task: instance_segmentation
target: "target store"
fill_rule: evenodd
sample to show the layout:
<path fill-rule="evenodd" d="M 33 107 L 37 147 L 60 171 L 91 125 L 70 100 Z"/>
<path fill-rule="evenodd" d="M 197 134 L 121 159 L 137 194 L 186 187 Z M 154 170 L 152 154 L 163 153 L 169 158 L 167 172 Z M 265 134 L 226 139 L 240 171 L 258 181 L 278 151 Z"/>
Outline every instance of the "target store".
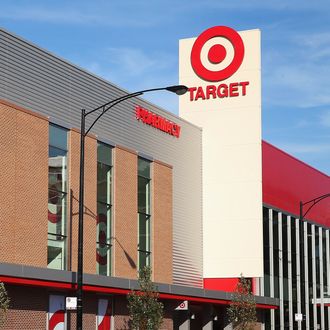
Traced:
<path fill-rule="evenodd" d="M 241 275 L 249 280 L 257 308 L 256 329 L 330 329 L 330 246 L 329 237 L 330 215 L 330 177 L 261 139 L 261 51 L 259 30 L 236 31 L 228 27 L 218 26 L 207 29 L 196 37 L 179 40 L 179 83 L 188 87 L 188 92 L 179 97 L 179 116 L 137 96 L 119 103 L 104 115 L 86 136 L 85 143 L 83 290 L 83 329 L 129 329 L 127 294 L 138 287 L 137 277 L 140 269 L 146 265 L 152 268 L 152 277 L 164 306 L 164 320 L 161 329 L 233 329 L 228 319 L 227 310 Z M 1 182 L 0 281 L 4 283 L 11 301 L 3 327 L 8 330 L 19 329 L 42 329 L 55 330 L 74 329 L 76 325 L 75 297 L 77 286 L 80 144 L 81 110 L 92 111 L 102 104 L 130 94 L 121 88 L 5 30 L 0 29 L 0 124 L 1 144 L 0 148 Z M 97 115 L 86 120 L 86 125 L 92 125 Z"/>

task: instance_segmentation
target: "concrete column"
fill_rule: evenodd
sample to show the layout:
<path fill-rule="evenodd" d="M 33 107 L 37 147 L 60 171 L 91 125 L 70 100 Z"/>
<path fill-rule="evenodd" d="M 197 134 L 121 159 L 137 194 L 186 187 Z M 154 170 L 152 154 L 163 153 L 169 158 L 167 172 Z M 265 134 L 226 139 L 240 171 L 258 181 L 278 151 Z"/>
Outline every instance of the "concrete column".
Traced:
<path fill-rule="evenodd" d="M 190 328 L 190 317 L 188 316 L 184 321 L 183 319 L 183 323 L 180 324 L 179 329 L 180 330 L 189 330 Z"/>
<path fill-rule="evenodd" d="M 213 310 L 213 306 L 211 305 L 206 305 L 208 306 L 204 306 L 203 311 L 203 325 L 202 329 L 205 330 L 213 330 L 213 317 L 214 315 Z"/>
<path fill-rule="evenodd" d="M 297 313 L 301 314 L 302 313 L 301 302 L 301 277 L 300 260 L 301 256 L 300 245 L 300 227 L 301 223 L 299 223 L 299 219 L 295 219 L 296 231 L 296 278 L 297 286 L 296 284 L 297 290 Z M 301 321 L 298 321 L 298 329 L 301 330 L 302 326 Z"/>
<path fill-rule="evenodd" d="M 188 311 L 175 311 L 175 317 L 174 326 L 174 330 L 190 330 L 190 312 Z"/>
<path fill-rule="evenodd" d="M 292 286 L 292 257 L 291 236 L 291 226 L 294 226 L 294 222 L 292 222 L 293 220 L 289 215 L 287 218 L 287 223 L 288 227 L 287 227 L 288 247 L 288 278 L 289 308 L 289 325 L 290 329 L 293 329 L 294 316 L 293 315 Z"/>

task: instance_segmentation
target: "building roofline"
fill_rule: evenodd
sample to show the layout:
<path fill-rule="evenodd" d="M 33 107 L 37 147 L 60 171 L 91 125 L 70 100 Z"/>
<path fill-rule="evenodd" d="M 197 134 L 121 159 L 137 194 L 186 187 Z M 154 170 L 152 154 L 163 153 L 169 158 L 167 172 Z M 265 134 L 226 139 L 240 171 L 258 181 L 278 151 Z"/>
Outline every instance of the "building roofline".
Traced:
<path fill-rule="evenodd" d="M 44 52 L 49 55 L 64 63 L 73 67 L 86 74 L 90 75 L 106 84 L 110 85 L 119 90 L 120 92 L 130 94 L 131 92 L 113 83 L 86 69 L 81 67 L 66 59 L 40 46 L 35 43 L 28 40 L 12 32 L 11 32 L 0 26 L 0 31 L 9 35 L 19 40 L 40 51 Z M 137 97 L 135 98 L 143 101 L 143 102 L 164 112 L 169 115 L 174 117 L 179 120 L 188 124 L 193 127 L 198 128 L 201 132 L 202 128 L 182 118 L 176 114 L 165 109 L 141 97 Z"/>
<path fill-rule="evenodd" d="M 275 149 L 283 154 L 300 163 L 305 166 L 309 167 L 312 170 L 319 173 L 327 178 L 330 176 L 325 173 L 312 166 L 296 157 L 287 152 L 272 144 L 268 142 L 263 139 L 262 138 L 262 143 L 264 143 Z"/>
<path fill-rule="evenodd" d="M 72 291 L 76 290 L 76 274 L 75 272 L 36 267 L 16 264 L 0 263 L 0 281 L 11 284 L 62 289 Z M 192 287 L 178 285 L 159 283 L 155 283 L 160 298 L 172 300 L 187 300 L 192 302 L 209 303 L 227 305 L 232 301 L 232 293 L 222 291 L 208 290 Z M 138 281 L 125 278 L 112 277 L 90 274 L 84 274 L 84 290 L 93 292 L 118 294 L 125 295 L 133 290 L 139 290 Z M 264 309 L 277 309 L 279 306 L 279 299 L 259 296 L 255 296 L 257 307 Z"/>

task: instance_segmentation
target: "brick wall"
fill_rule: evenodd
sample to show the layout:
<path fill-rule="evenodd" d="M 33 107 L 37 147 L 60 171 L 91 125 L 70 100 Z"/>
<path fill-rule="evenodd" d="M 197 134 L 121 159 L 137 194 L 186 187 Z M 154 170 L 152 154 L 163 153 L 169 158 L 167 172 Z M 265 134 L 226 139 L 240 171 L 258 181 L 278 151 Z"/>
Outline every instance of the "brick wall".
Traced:
<path fill-rule="evenodd" d="M 83 329 L 89 330 L 92 329 L 92 330 L 96 329 L 96 325 L 97 305 L 98 301 L 96 296 L 93 294 L 86 294 L 85 292 L 84 296 L 83 305 Z M 75 330 L 76 328 L 76 311 L 67 311 L 67 330 Z"/>
<path fill-rule="evenodd" d="M 0 260 L 4 262 L 23 264 L 43 267 L 47 267 L 47 214 L 48 192 L 48 122 L 47 118 L 33 114 L 26 110 L 0 100 L 0 121 L 1 125 L 0 134 L 0 183 L 0 217 L 1 221 L 0 240 Z"/>
<path fill-rule="evenodd" d="M 42 330 L 46 329 L 48 302 L 49 297 L 47 292 L 45 289 L 41 289 L 30 287 L 23 287 L 6 285 L 7 292 L 10 298 L 10 308 L 7 313 L 4 325 L 0 329 L 7 330 Z"/>
<path fill-rule="evenodd" d="M 137 155 L 132 151 L 117 146 L 114 151 L 114 187 L 113 238 L 113 276 L 137 279 Z"/>
<path fill-rule="evenodd" d="M 114 329 L 119 330 L 126 330 L 131 329 L 129 326 L 129 314 L 127 306 L 127 300 L 126 296 L 115 296 L 114 313 Z M 173 329 L 173 304 L 164 302 L 164 315 L 163 322 L 160 329 L 163 330 L 168 330 Z"/>
<path fill-rule="evenodd" d="M 84 257 L 84 272 L 95 274 L 96 272 L 96 225 L 97 207 L 96 202 L 97 180 L 97 142 L 95 138 L 87 136 L 85 142 L 85 183 L 84 206 L 84 249 L 83 253 Z M 80 133 L 75 130 L 71 130 L 69 134 L 69 181 L 72 194 L 71 199 L 71 221 L 69 224 L 72 239 L 70 251 L 72 267 L 71 267 L 74 272 L 77 268 L 77 255 L 78 233 L 78 218 L 79 196 L 79 176 L 80 154 Z"/>
<path fill-rule="evenodd" d="M 173 256 L 172 239 L 173 230 L 172 226 L 173 218 L 173 197 L 172 168 L 168 165 L 155 161 L 152 167 L 152 218 L 152 252 L 153 274 L 153 281 L 172 284 L 172 266 Z"/>

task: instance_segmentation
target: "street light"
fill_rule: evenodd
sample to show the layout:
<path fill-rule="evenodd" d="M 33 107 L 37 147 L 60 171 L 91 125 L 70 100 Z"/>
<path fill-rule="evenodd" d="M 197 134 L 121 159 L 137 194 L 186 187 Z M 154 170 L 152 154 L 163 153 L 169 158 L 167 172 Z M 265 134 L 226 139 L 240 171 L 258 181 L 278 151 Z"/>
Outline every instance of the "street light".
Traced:
<path fill-rule="evenodd" d="M 84 168 L 85 138 L 97 121 L 108 111 L 116 105 L 128 99 L 136 97 L 148 92 L 166 90 L 174 93 L 178 95 L 182 95 L 186 93 L 188 89 L 185 85 L 176 85 L 167 87 L 150 89 L 140 91 L 122 96 L 104 104 L 90 111 L 86 112 L 85 109 L 82 109 L 81 116 L 80 146 L 80 169 L 79 202 L 78 238 L 78 254 L 77 277 L 77 329 L 82 330 L 82 320 L 83 310 L 82 295 L 83 287 L 82 289 L 83 281 L 83 237 L 84 195 Z M 87 130 L 86 131 L 85 122 L 87 116 L 100 110 L 99 114 Z"/>
<path fill-rule="evenodd" d="M 315 205 L 326 198 L 330 197 L 330 193 L 326 193 L 328 194 L 321 195 L 314 198 L 310 200 L 305 202 L 301 201 L 299 203 L 299 221 L 301 224 L 304 219 L 304 218 Z M 304 236 L 303 231 L 299 231 L 300 249 L 303 245 L 304 239 L 303 234 Z M 305 265 L 305 261 L 304 258 L 300 258 L 300 269 L 304 269 Z M 307 205 L 308 207 L 306 211 L 304 213 L 304 206 Z M 315 304 L 314 299 L 312 299 L 312 303 Z M 305 321 L 305 317 L 303 320 Z"/>

